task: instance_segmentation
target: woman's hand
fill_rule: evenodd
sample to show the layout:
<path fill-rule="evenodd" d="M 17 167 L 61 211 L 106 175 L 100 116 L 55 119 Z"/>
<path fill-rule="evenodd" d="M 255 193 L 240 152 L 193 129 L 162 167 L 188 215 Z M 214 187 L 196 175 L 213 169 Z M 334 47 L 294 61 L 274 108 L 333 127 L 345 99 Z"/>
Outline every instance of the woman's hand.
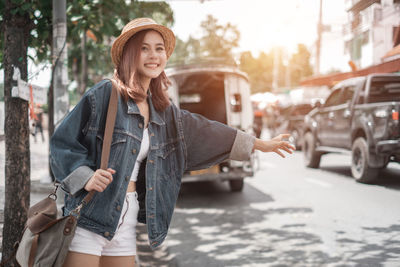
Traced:
<path fill-rule="evenodd" d="M 290 154 L 292 154 L 294 149 L 295 150 L 297 149 L 296 148 L 288 142 L 282 140 L 289 138 L 291 134 L 281 134 L 269 140 L 263 140 L 256 138 L 256 140 L 254 144 L 254 149 L 259 150 L 263 152 L 274 152 L 281 156 L 281 157 L 285 158 L 285 156 L 281 150 L 285 151 Z"/>
<path fill-rule="evenodd" d="M 93 190 L 99 192 L 103 192 L 106 188 L 112 181 L 113 179 L 112 175 L 116 173 L 116 171 L 110 168 L 106 170 L 98 169 L 89 180 L 86 184 L 84 188 L 87 191 L 91 191 Z"/>

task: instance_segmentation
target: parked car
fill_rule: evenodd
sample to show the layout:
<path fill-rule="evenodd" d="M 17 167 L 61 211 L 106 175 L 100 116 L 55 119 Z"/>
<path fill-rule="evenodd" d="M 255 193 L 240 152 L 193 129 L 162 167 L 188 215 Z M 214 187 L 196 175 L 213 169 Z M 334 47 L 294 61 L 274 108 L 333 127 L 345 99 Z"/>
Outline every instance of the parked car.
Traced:
<path fill-rule="evenodd" d="M 313 105 L 306 103 L 301 104 L 294 104 L 285 108 L 281 110 L 281 112 L 277 121 L 277 126 L 275 130 L 273 135 L 280 133 L 291 133 L 290 141 L 295 145 L 297 150 L 301 150 L 303 142 L 304 119 L 305 115 L 309 113 L 313 109 Z"/>
<path fill-rule="evenodd" d="M 220 122 L 236 128 L 253 135 L 253 111 L 250 99 L 250 89 L 247 75 L 234 67 L 219 65 L 209 65 L 193 64 L 166 69 L 166 73 L 172 83 L 169 92 L 174 103 L 182 109 L 205 116 L 206 118 Z M 210 180 L 229 181 L 231 191 L 241 191 L 244 185 L 243 180 L 246 177 L 250 177 L 254 175 L 253 159 L 243 162 L 228 160 L 220 164 L 204 170 L 192 171 L 184 174 L 181 182 L 190 182 Z"/>
<path fill-rule="evenodd" d="M 305 166 L 318 169 L 320 162 L 321 156 L 330 152 L 351 154 L 351 172 L 356 181 L 368 183 L 375 181 L 378 177 L 379 171 L 387 166 L 390 161 L 400 163 L 400 126 L 399 122 L 400 100 L 400 75 L 394 74 L 372 74 L 367 76 L 344 80 L 335 86 L 323 105 L 311 111 L 305 118 L 304 152 Z"/>

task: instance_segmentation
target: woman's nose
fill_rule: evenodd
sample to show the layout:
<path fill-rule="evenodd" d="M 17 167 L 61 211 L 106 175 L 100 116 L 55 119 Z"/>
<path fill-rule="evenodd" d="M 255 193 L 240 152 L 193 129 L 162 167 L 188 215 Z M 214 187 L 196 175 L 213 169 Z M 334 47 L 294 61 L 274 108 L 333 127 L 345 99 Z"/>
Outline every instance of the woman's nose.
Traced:
<path fill-rule="evenodd" d="M 149 55 L 152 59 L 153 58 L 156 56 L 156 51 L 152 49 L 151 48 Z"/>

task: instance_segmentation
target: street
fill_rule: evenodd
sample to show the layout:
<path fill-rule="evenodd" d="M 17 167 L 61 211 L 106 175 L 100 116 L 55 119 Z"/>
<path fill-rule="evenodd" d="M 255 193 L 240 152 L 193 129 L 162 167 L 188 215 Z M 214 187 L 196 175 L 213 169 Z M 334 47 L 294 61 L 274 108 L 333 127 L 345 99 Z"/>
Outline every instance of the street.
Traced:
<path fill-rule="evenodd" d="M 308 169 L 303 166 L 302 152 L 296 152 L 284 159 L 275 154 L 260 154 L 260 167 L 254 178 L 246 178 L 243 193 L 230 193 L 228 183 L 191 183 L 182 185 L 180 196 L 172 221 L 172 226 L 164 245 L 153 253 L 149 249 L 144 225 L 138 226 L 138 253 L 140 266 L 205 266 L 209 267 L 220 266 L 387 266 L 400 266 L 400 214 L 398 206 L 400 195 L 400 165 L 392 163 L 382 172 L 380 182 L 374 185 L 361 184 L 354 181 L 350 172 L 350 156 L 332 154 L 323 156 L 320 169 Z M 31 140 L 32 177 L 35 182 L 32 188 L 31 204 L 35 203 L 47 194 L 52 186 L 44 183 L 41 189 L 39 180 L 45 181 L 48 177 L 47 168 L 47 145 Z M 1 193 L 0 202 L 5 203 Z"/>
<path fill-rule="evenodd" d="M 243 193 L 231 193 L 227 183 L 200 183 L 183 185 L 168 237 L 163 247 L 155 253 L 168 266 L 343 266 L 400 266 L 400 215 L 398 204 L 400 197 L 400 169 L 398 164 L 390 164 L 387 170 L 382 172 L 380 183 L 375 185 L 360 184 L 354 181 L 350 172 L 350 156 L 336 155 L 325 155 L 321 162 L 321 169 L 306 169 L 303 164 L 301 151 L 284 159 L 272 153 L 260 155 L 260 169 L 254 178 L 247 178 Z M 150 262 L 147 252 L 144 258 Z M 145 234 L 138 237 L 145 239 Z M 145 262 L 140 263 L 145 266 Z"/>

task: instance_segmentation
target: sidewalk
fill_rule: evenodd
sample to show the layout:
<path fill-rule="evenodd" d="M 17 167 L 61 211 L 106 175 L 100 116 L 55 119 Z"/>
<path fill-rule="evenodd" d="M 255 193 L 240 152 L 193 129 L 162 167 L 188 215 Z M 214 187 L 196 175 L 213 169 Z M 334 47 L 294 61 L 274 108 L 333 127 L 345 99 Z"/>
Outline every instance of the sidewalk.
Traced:
<path fill-rule="evenodd" d="M 33 205 L 44 198 L 53 191 L 54 187 L 51 181 L 48 169 L 48 134 L 46 130 L 44 130 L 45 142 L 42 143 L 40 134 L 37 138 L 37 142 L 35 142 L 33 136 L 30 137 L 31 167 L 31 185 L 30 204 Z M 147 237 L 146 225 L 139 224 L 137 228 L 137 261 L 139 262 L 138 266 L 177 266 L 177 264 L 170 260 L 168 248 L 167 246 L 163 246 L 155 251 L 151 251 Z M 0 208 L 0 258 L 1 260 L 3 224 L 4 222 L 5 174 L 5 143 L 4 140 L 0 142 Z M 57 201 L 60 209 L 63 204 L 62 194 Z"/>

